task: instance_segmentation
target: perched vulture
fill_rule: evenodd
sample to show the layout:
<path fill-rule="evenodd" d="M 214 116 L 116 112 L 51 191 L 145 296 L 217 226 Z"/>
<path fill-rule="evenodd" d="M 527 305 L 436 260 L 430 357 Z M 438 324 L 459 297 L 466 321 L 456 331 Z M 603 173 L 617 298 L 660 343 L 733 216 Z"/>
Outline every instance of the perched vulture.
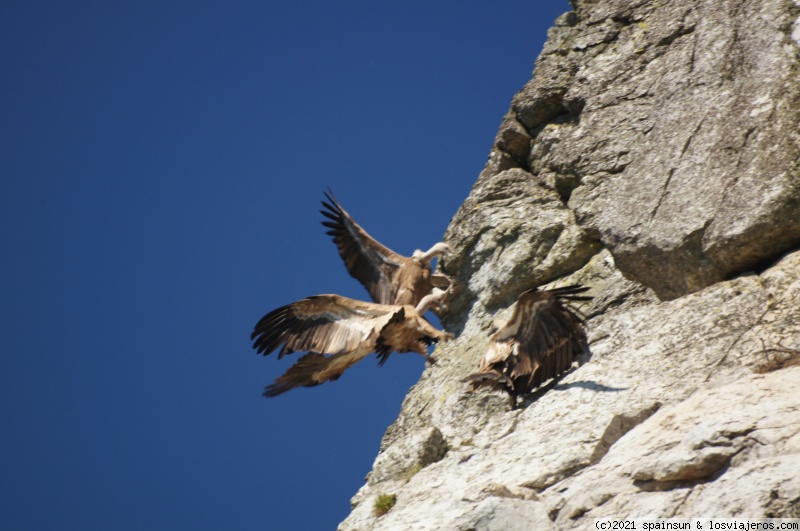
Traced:
<path fill-rule="evenodd" d="M 436 244 L 426 252 L 416 250 L 411 257 L 401 256 L 379 243 L 354 221 L 330 192 L 324 194 L 328 201 L 321 201 L 325 210 L 319 211 L 328 219 L 321 223 L 329 229 L 326 233 L 331 236 L 350 274 L 364 285 L 375 303 L 383 304 L 418 305 L 425 296 L 431 293 L 434 287 L 447 291 L 450 281 L 446 276 L 432 273 L 430 261 L 435 257 L 450 254 L 451 250 L 447 244 L 442 242 Z M 441 299 L 436 305 L 440 306 L 445 302 Z"/>
<path fill-rule="evenodd" d="M 338 379 L 343 372 L 373 351 L 377 353 L 380 367 L 384 364 L 392 352 L 417 352 L 433 362 L 426 348 L 437 341 L 450 339 L 453 335 L 438 330 L 422 317 L 422 313 L 445 294 L 438 289 L 422 299 L 416 308 L 410 305 L 385 305 L 360 301 L 333 294 L 313 296 L 276 309 L 265 315 L 256 325 L 251 337 L 258 352 L 267 355 L 280 347 L 278 358 L 296 351 L 308 352 L 264 390 L 264 396 L 273 397 L 299 386 L 313 386 Z"/>
<path fill-rule="evenodd" d="M 583 328 L 584 320 L 577 310 L 568 305 L 570 301 L 586 301 L 592 298 L 581 294 L 590 288 L 576 285 L 541 291 L 535 288 L 520 294 L 511 318 L 508 322 L 497 320 L 493 323 L 494 332 L 490 337 L 486 352 L 479 362 L 479 371 L 466 378 L 474 390 L 484 386 L 509 392 L 512 408 L 516 407 L 517 397 L 528 393 L 548 380 L 562 375 L 570 368 L 574 359 L 585 350 L 587 343 Z"/>

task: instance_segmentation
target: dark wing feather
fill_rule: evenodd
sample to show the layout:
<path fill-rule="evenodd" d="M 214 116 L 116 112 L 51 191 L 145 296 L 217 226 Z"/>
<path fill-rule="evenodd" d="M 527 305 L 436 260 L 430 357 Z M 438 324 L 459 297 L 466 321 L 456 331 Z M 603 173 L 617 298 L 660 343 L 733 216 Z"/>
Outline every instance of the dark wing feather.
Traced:
<path fill-rule="evenodd" d="M 573 285 L 550 289 L 538 292 L 539 293 L 546 293 L 556 297 L 558 300 L 577 301 L 590 301 L 594 298 L 590 296 L 580 294 L 587 292 L 592 288 L 576 284 Z M 528 293 L 533 292 L 537 290 L 529 290 L 521 295 L 521 297 Z M 574 311 L 576 309 L 570 308 Z"/>
<path fill-rule="evenodd" d="M 258 353 L 268 354 L 280 347 L 279 358 L 296 351 L 305 351 L 326 354 L 336 354 L 353 351 L 361 346 L 365 338 L 369 337 L 376 326 L 380 326 L 396 308 L 354 300 L 335 295 L 317 295 L 279 308 L 265 315 L 256 325 L 251 336 Z"/>
<path fill-rule="evenodd" d="M 396 295 L 392 287 L 392 278 L 405 258 L 379 243 L 354 221 L 338 202 L 331 191 L 324 194 L 328 201 L 321 202 L 325 210 L 320 211 L 328 220 L 321 223 L 329 229 L 326 233 L 331 236 L 350 274 L 364 285 L 375 302 L 383 304 L 394 304 Z"/>
<path fill-rule="evenodd" d="M 376 352 L 378 359 L 378 365 L 382 367 L 388 359 L 390 355 L 396 348 L 392 345 L 387 343 L 384 333 L 390 325 L 394 325 L 400 323 L 404 323 L 406 317 L 405 314 L 405 308 L 401 306 L 397 312 L 392 315 L 392 316 L 386 324 L 381 330 L 376 342 L 375 352 Z"/>

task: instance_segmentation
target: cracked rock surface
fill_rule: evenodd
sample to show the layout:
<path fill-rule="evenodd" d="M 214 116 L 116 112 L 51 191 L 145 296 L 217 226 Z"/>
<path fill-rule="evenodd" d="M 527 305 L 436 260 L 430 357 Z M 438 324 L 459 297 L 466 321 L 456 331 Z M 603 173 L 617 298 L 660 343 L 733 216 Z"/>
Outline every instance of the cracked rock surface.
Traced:
<path fill-rule="evenodd" d="M 549 183 L 567 198 L 582 227 L 612 252 L 619 268 L 626 276 L 652 288 L 662 298 L 674 298 L 754 268 L 781 252 L 798 247 L 800 230 L 800 65 L 792 32 L 798 15 L 795 4 L 782 0 L 725 0 L 696 2 L 588 2 L 576 1 L 576 11 L 560 18 L 537 64 L 533 78 L 515 97 L 494 146 L 483 180 L 513 166 L 523 168 Z"/>
<path fill-rule="evenodd" d="M 601 463 L 563 482 L 551 502 L 552 509 L 559 511 L 555 521 L 561 528 L 578 527 L 579 521 L 590 512 L 592 518 L 637 514 L 664 518 L 675 517 L 692 518 L 702 514 L 734 516 L 796 516 L 800 499 L 800 429 L 800 394 L 797 389 L 800 378 L 800 366 L 771 373 L 750 375 L 723 386 L 699 390 L 686 400 L 663 408 L 613 447 Z"/>
<path fill-rule="evenodd" d="M 388 430 L 367 481 L 352 500 L 352 511 L 339 530 L 415 529 L 490 530 L 584 528 L 598 517 L 800 517 L 800 250 L 800 37 L 800 4 L 783 0 L 676 2 L 580 1 L 555 23 L 531 81 L 516 95 L 499 131 L 486 166 L 444 236 L 455 252 L 440 268 L 457 282 L 443 325 L 457 337 L 433 353 L 439 363 L 428 367 L 405 399 L 399 417 Z M 519 409 L 510 412 L 507 396 L 489 392 L 469 393 L 461 380 L 474 371 L 487 343 L 490 323 L 495 317 L 508 317 L 519 292 L 537 285 L 564 285 L 576 281 L 591 287 L 592 302 L 584 304 L 590 352 L 569 373 L 525 398 Z M 374 501 L 379 494 L 396 495 L 396 505 L 382 517 L 374 516 Z"/>

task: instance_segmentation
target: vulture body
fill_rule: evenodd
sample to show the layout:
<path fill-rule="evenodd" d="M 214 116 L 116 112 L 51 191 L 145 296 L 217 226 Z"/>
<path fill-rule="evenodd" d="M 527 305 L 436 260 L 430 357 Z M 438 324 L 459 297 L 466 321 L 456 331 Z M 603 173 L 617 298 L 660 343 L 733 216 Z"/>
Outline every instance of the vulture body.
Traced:
<path fill-rule="evenodd" d="M 479 371 L 464 379 L 471 384 L 473 390 L 483 387 L 506 391 L 510 397 L 512 408 L 516 407 L 517 397 L 528 393 L 548 380 L 560 376 L 570 368 L 574 359 L 587 348 L 587 339 L 583 328 L 584 320 L 577 310 L 570 306 L 569 301 L 591 301 L 591 297 L 583 295 L 590 288 L 577 285 L 546 290 L 533 289 L 520 294 L 511 318 L 508 322 L 497 321 L 492 325 L 496 331 L 490 337 L 486 352 L 479 362 Z"/>
<path fill-rule="evenodd" d="M 417 307 L 409 305 L 385 305 L 360 301 L 332 294 L 313 296 L 279 308 L 265 315 L 256 325 L 251 337 L 258 352 L 267 355 L 280 347 L 278 358 L 296 351 L 308 352 L 264 390 L 264 396 L 273 397 L 300 386 L 313 386 L 338 379 L 347 369 L 374 351 L 378 354 L 379 365 L 383 365 L 392 352 L 416 352 L 433 361 L 427 354 L 427 347 L 433 343 L 452 338 L 451 334 L 437 330 L 421 316 L 429 305 L 436 303 L 444 294 L 438 290 L 423 299 Z"/>
<path fill-rule="evenodd" d="M 324 194 L 328 201 L 321 201 L 325 210 L 319 211 L 328 219 L 321 223 L 329 229 L 326 233 L 331 236 L 350 274 L 364 285 L 374 302 L 382 304 L 416 305 L 435 288 L 447 290 L 451 282 L 446 276 L 432 273 L 430 263 L 433 258 L 451 252 L 449 246 L 442 242 L 436 244 L 426 252 L 416 250 L 410 258 L 398 254 L 379 243 L 360 227 L 329 192 Z"/>

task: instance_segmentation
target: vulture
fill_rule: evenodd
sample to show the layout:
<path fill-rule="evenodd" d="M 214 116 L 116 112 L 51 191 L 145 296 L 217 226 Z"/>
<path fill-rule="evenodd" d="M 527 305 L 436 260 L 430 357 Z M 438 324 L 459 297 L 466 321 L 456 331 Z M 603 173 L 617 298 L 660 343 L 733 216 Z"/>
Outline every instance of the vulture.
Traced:
<path fill-rule="evenodd" d="M 251 335 L 256 350 L 266 356 L 280 347 L 278 358 L 296 351 L 308 352 L 264 390 L 263 396 L 273 397 L 300 386 L 313 386 L 338 379 L 343 372 L 373 351 L 377 353 L 380 367 L 384 364 L 392 352 L 415 352 L 425 356 L 429 362 L 435 361 L 427 354 L 427 347 L 433 343 L 453 338 L 452 334 L 437 330 L 421 316 L 425 310 L 444 296 L 444 292 L 437 289 L 422 299 L 418 305 L 387 305 L 361 301 L 333 294 L 312 296 L 269 312 L 257 323 Z"/>
<path fill-rule="evenodd" d="M 331 236 L 350 274 L 364 285 L 374 302 L 381 304 L 410 305 L 415 306 L 435 288 L 446 290 L 450 287 L 450 281 L 446 276 L 432 273 L 430 261 L 435 257 L 452 253 L 450 247 L 444 242 L 437 243 L 427 251 L 415 250 L 411 257 L 402 256 L 384 246 L 374 239 L 360 226 L 352 218 L 342 207 L 330 191 L 324 194 L 328 201 L 321 201 L 325 210 L 320 211 L 327 219 L 321 223 L 329 229 L 326 233 Z M 444 301 L 440 300 L 434 305 L 442 310 Z"/>
<path fill-rule="evenodd" d="M 583 295 L 590 288 L 577 285 L 545 290 L 532 289 L 520 294 L 510 321 L 494 320 L 492 327 L 494 332 L 490 337 L 486 352 L 480 360 L 478 371 L 463 380 L 470 383 L 473 391 L 481 387 L 505 391 L 509 394 L 512 409 L 516 408 L 517 397 L 528 393 L 548 380 L 564 374 L 571 366 L 574 359 L 586 349 L 587 343 L 582 315 L 568 303 L 575 301 L 589 301 L 592 297 Z"/>

